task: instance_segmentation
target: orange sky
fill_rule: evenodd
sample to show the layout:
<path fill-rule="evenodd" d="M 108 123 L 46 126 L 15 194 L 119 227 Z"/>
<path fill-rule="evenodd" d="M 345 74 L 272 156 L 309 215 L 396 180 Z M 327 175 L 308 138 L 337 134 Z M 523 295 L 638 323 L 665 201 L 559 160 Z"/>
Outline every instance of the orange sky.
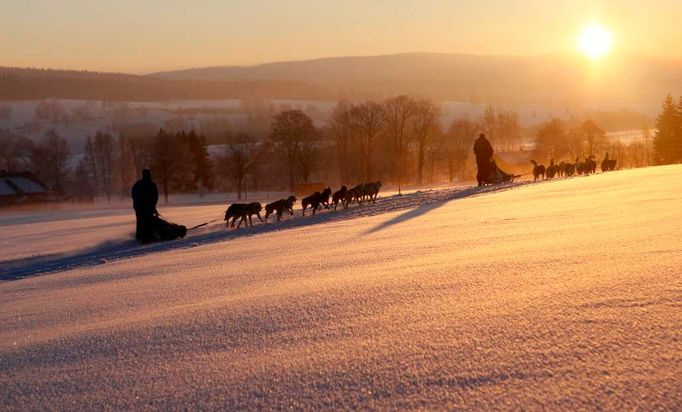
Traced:
<path fill-rule="evenodd" d="M 370 55 L 414 51 L 517 55 L 574 53 L 577 34 L 583 26 L 597 21 L 614 33 L 614 53 L 682 58 L 681 0 L 588 1 L 522 0 L 513 1 L 493 0 L 478 2 L 450 0 L 308 0 L 205 0 L 189 2 L 166 0 L 62 0 L 4 0 L 0 5 L 0 65 L 64 68 L 141 73 L 178 68 L 255 63 L 347 55 Z"/>

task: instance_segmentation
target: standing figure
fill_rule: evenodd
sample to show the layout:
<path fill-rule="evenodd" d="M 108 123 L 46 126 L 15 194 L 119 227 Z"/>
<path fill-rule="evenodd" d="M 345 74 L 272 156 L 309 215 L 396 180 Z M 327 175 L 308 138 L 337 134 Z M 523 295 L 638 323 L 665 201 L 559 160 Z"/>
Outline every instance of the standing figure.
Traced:
<path fill-rule="evenodd" d="M 493 166 L 493 149 L 490 143 L 486 138 L 484 133 L 481 133 L 474 144 L 474 153 L 475 153 L 478 170 L 477 176 L 478 186 L 483 186 L 484 183 L 490 179 Z"/>
<path fill-rule="evenodd" d="M 155 228 L 156 218 L 158 214 L 156 208 L 158 200 L 158 190 L 156 185 L 152 180 L 151 171 L 145 168 L 142 173 L 142 178 L 135 183 L 132 188 L 132 192 L 133 206 L 137 220 L 136 231 L 136 239 L 142 243 L 149 243 L 158 240 Z"/>

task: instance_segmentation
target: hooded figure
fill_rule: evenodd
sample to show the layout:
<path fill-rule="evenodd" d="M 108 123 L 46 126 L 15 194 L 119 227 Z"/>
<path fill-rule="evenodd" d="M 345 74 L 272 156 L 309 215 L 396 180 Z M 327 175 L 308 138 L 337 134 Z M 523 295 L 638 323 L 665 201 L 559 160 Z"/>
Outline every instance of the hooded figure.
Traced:
<path fill-rule="evenodd" d="M 133 207 L 137 218 L 136 235 L 136 239 L 143 243 L 148 243 L 156 240 L 155 224 L 157 213 L 156 207 L 158 199 L 158 190 L 156 185 L 152 180 L 151 171 L 145 168 L 142 174 L 142 178 L 133 185 L 132 190 Z"/>
<path fill-rule="evenodd" d="M 476 141 L 475 141 L 473 150 L 475 154 L 478 171 L 477 176 L 478 186 L 483 186 L 485 181 L 489 180 L 491 173 L 494 169 L 494 163 L 492 159 L 493 155 L 493 149 L 490 143 L 486 138 L 484 133 L 481 133 Z"/>

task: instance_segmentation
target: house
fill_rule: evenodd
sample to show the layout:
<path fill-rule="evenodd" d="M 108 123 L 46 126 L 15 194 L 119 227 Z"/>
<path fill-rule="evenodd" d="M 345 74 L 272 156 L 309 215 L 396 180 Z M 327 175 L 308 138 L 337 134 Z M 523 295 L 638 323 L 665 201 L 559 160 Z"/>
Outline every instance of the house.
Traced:
<path fill-rule="evenodd" d="M 40 203 L 48 201 L 49 191 L 44 183 L 39 180 L 36 176 L 29 172 L 17 173 L 8 173 L 4 171 L 0 173 L 0 206 L 5 206 L 29 203 Z"/>

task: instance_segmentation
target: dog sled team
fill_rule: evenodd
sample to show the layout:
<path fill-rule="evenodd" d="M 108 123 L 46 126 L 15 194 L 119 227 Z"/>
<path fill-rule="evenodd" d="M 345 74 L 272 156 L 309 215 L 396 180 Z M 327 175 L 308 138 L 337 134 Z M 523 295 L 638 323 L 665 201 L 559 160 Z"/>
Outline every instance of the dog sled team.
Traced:
<path fill-rule="evenodd" d="M 204 223 L 189 229 L 184 226 L 169 222 L 162 218 L 156 209 L 158 198 L 158 191 L 156 185 L 152 180 L 150 170 L 144 169 L 143 178 L 134 185 L 132 191 L 133 205 L 137 220 L 136 239 L 142 243 L 147 243 L 160 240 L 170 240 L 184 237 L 189 230 L 208 224 Z M 342 207 L 346 209 L 354 202 L 359 205 L 370 202 L 375 203 L 382 184 L 381 181 L 366 183 L 362 183 L 349 189 L 345 186 L 334 192 L 328 187 L 320 192 L 315 192 L 301 200 L 303 217 L 308 209 L 314 216 L 318 210 Z M 294 205 L 298 199 L 292 195 L 285 199 L 281 199 L 266 205 L 264 219 L 261 215 L 263 208 L 260 202 L 236 203 L 229 206 L 223 217 L 227 227 L 240 227 L 243 222 L 247 226 L 252 226 L 254 214 L 261 222 L 265 222 L 274 214 L 279 222 L 284 214 L 294 215 Z M 493 147 L 482 132 L 474 144 L 474 151 L 478 168 L 477 179 L 479 187 L 488 184 L 510 183 L 520 176 L 507 173 L 499 168 L 493 158 Z M 591 156 L 582 161 L 577 157 L 575 163 L 561 161 L 558 165 L 551 159 L 548 168 L 532 159 L 534 180 L 558 177 L 596 173 L 597 163 L 595 156 Z M 600 164 L 603 172 L 615 170 L 616 161 L 607 154 Z"/>
<path fill-rule="evenodd" d="M 334 192 L 328 187 L 320 192 L 315 192 L 301 200 L 302 210 L 302 216 L 305 216 L 306 210 L 311 210 L 313 215 L 323 207 L 329 210 L 332 206 L 335 211 L 339 205 L 346 210 L 354 201 L 360 205 L 366 202 L 375 202 L 382 185 L 381 181 L 367 183 L 363 183 L 349 189 L 345 186 Z M 252 219 L 254 215 L 264 224 L 272 214 L 276 215 L 278 221 L 280 221 L 284 213 L 294 214 L 293 206 L 298 199 L 292 195 L 285 199 L 281 199 L 266 205 L 264 218 L 260 215 L 263 208 L 260 202 L 242 203 L 236 203 L 229 206 L 225 213 L 224 221 L 227 227 L 240 227 L 243 222 L 247 226 L 253 226 Z"/>
<path fill-rule="evenodd" d="M 595 156 L 591 155 L 580 162 L 580 157 L 576 158 L 574 163 L 562 161 L 558 164 L 555 163 L 554 159 L 550 159 L 550 164 L 546 167 L 534 160 L 530 160 L 533 166 L 533 172 L 534 181 L 548 179 L 552 179 L 555 177 L 569 177 L 575 174 L 580 175 L 587 175 L 596 173 L 597 167 L 597 161 Z M 617 163 L 617 159 L 610 159 L 607 151 L 600 165 L 602 172 L 610 171 L 614 171 Z"/>

